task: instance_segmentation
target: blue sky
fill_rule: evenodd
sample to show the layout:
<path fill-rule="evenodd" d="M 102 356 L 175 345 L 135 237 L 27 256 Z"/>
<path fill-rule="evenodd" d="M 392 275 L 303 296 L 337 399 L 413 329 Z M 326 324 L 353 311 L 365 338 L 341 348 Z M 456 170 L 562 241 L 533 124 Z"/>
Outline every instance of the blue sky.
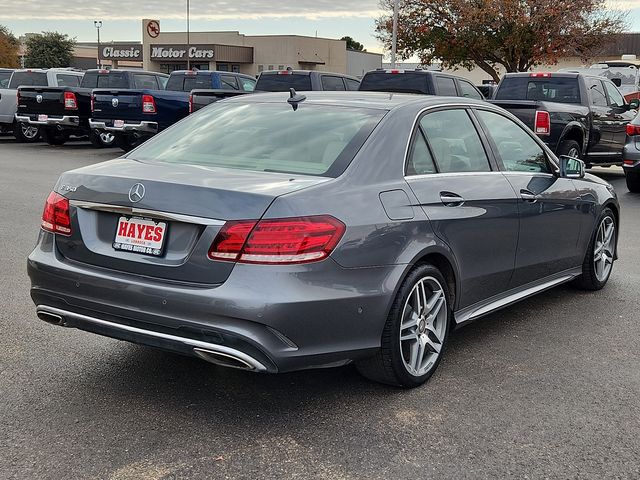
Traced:
<path fill-rule="evenodd" d="M 263 34 L 293 34 L 337 38 L 348 35 L 363 43 L 369 51 L 382 52 L 382 47 L 374 36 L 375 20 L 381 13 L 378 0 L 244 0 L 240 2 L 232 0 L 191 0 L 191 31 L 236 30 L 248 35 Z M 80 41 L 93 41 L 97 37 L 92 20 L 99 19 L 103 21 L 101 37 L 104 41 L 117 40 L 139 41 L 141 37 L 141 18 L 156 18 L 160 20 L 164 31 L 185 31 L 185 0 L 156 0 L 152 2 L 124 2 L 113 0 L 46 0 L 0 0 L 0 23 L 6 25 L 17 35 L 26 33 L 52 30 L 66 33 Z M 629 30 L 640 31 L 640 0 L 623 0 L 615 2 L 615 6 L 629 10 Z"/>

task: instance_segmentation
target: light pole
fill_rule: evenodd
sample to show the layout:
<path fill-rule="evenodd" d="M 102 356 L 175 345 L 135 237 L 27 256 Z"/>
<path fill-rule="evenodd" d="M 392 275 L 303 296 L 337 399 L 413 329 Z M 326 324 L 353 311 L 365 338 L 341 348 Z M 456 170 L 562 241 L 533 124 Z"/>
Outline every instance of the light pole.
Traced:
<path fill-rule="evenodd" d="M 393 22 L 392 41 L 392 47 L 391 58 L 392 68 L 396 68 L 397 66 L 396 60 L 397 44 L 398 16 L 399 4 L 400 0 L 394 0 Z"/>
<path fill-rule="evenodd" d="M 100 29 L 102 26 L 103 22 L 98 20 L 99 21 L 94 21 L 94 25 L 97 31 L 97 40 L 98 46 L 97 51 L 98 49 L 97 62 L 97 66 L 98 70 L 101 66 L 100 49 L 101 48 L 100 41 Z"/>
<path fill-rule="evenodd" d="M 190 70 L 190 57 L 189 53 L 190 47 L 190 0 L 186 0 L 186 8 L 187 30 L 187 70 Z"/>

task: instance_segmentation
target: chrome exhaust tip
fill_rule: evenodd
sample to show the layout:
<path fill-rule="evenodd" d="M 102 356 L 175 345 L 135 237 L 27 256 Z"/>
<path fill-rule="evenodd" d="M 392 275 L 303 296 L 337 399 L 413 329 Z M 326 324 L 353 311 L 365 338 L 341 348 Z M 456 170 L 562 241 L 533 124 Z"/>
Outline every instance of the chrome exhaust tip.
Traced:
<path fill-rule="evenodd" d="M 60 315 L 49 312 L 43 310 L 39 310 L 35 313 L 37 313 L 38 318 L 48 323 L 59 326 L 64 326 L 65 324 L 64 318 Z"/>
<path fill-rule="evenodd" d="M 204 360 L 217 365 L 232 368 L 244 370 L 255 370 L 258 368 L 246 360 L 230 354 L 199 348 L 194 348 L 193 350 L 196 355 Z"/>

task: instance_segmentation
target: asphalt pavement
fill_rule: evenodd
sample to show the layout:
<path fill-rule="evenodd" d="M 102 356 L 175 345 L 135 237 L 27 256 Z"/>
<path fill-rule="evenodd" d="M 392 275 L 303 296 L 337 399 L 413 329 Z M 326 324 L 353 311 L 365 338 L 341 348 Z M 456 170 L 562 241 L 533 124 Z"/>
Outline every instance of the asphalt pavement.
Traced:
<path fill-rule="evenodd" d="M 120 151 L 92 149 L 88 143 L 70 143 L 61 147 L 20 144 L 0 137 L 0 363 L 0 477 L 4 479 L 158 479 L 258 478 L 328 479 L 603 478 L 640 479 L 640 196 L 628 193 L 621 169 L 602 169 L 597 172 L 614 185 L 623 206 L 619 258 L 606 289 L 590 294 L 563 285 L 456 331 L 438 371 L 424 387 L 408 391 L 385 387 L 365 380 L 351 367 L 276 375 L 262 375 L 221 368 L 208 363 L 78 331 L 51 326 L 37 319 L 29 294 L 26 259 L 36 239 L 44 200 L 62 171 L 117 157 Z"/>

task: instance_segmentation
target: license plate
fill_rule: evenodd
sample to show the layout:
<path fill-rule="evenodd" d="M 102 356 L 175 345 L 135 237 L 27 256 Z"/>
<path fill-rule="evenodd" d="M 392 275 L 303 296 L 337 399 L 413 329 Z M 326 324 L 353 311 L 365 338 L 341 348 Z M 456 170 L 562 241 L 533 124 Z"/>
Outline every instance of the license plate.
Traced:
<path fill-rule="evenodd" d="M 124 126 L 125 122 L 122 120 L 114 120 L 113 124 L 115 128 L 120 128 Z"/>
<path fill-rule="evenodd" d="M 156 222 L 150 219 L 134 217 L 129 217 L 121 216 L 118 221 L 113 248 L 119 250 L 155 256 L 162 255 L 168 225 L 164 222 Z"/>
<path fill-rule="evenodd" d="M 41 122 L 46 122 L 48 119 L 48 115 L 40 114 L 38 116 L 38 121 Z"/>

